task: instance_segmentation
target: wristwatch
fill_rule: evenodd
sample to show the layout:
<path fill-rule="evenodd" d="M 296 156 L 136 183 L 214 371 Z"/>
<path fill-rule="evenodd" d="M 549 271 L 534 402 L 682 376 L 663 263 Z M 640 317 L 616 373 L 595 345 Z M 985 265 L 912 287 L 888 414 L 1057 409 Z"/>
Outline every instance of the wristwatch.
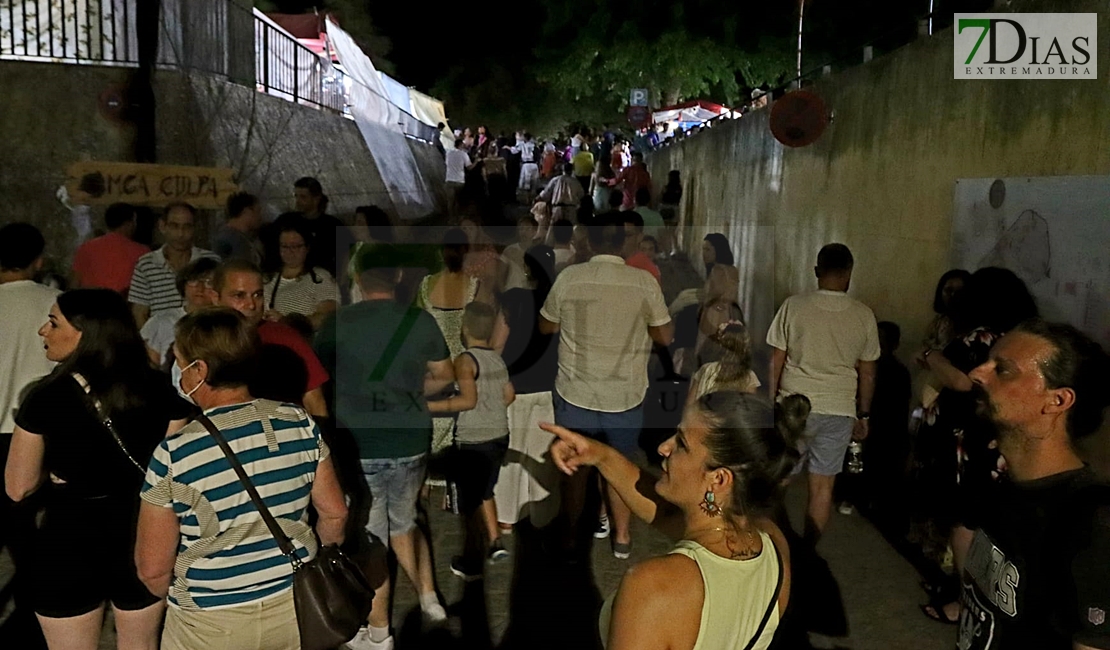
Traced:
<path fill-rule="evenodd" d="M 870 411 L 861 411 L 857 413 L 857 420 L 870 420 Z"/>

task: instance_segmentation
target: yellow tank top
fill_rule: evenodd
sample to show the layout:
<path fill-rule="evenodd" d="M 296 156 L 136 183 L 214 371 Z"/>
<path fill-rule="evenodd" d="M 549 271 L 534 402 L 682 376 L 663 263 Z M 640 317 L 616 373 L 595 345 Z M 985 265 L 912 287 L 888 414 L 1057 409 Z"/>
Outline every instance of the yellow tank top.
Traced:
<path fill-rule="evenodd" d="M 759 556 L 745 560 L 734 560 L 721 557 L 690 540 L 680 540 L 669 553 L 681 554 L 693 559 L 698 565 L 704 583 L 704 597 L 699 632 L 693 650 L 744 650 L 752 640 L 773 600 L 777 600 L 781 560 L 771 539 L 766 533 L 760 532 L 763 549 Z M 777 604 L 770 608 L 770 617 L 751 650 L 765 650 L 770 644 L 779 623 L 780 616 Z M 599 626 L 603 643 L 607 643 L 614 598 L 614 593 L 604 601 L 599 619 Z"/>

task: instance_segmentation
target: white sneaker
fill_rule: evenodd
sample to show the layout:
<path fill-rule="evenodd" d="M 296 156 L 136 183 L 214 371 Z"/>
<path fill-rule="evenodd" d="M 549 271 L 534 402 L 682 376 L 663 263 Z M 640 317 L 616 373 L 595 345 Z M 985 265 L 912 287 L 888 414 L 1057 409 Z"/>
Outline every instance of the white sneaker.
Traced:
<path fill-rule="evenodd" d="M 838 508 L 838 512 L 843 515 L 851 516 L 854 512 L 854 508 L 849 502 L 843 502 Z"/>
<path fill-rule="evenodd" d="M 394 640 L 392 636 L 379 643 L 372 641 L 368 628 L 364 626 L 360 628 L 355 637 L 342 646 L 347 650 L 393 650 L 394 646 Z"/>
<path fill-rule="evenodd" d="M 604 539 L 609 537 L 611 529 L 609 519 L 607 515 L 601 515 L 599 518 L 598 525 L 594 533 L 595 539 Z"/>
<path fill-rule="evenodd" d="M 437 602 L 433 605 L 431 605 L 426 608 L 422 608 L 422 613 L 425 621 L 430 624 L 437 625 L 444 623 L 447 619 L 447 614 L 444 607 Z"/>

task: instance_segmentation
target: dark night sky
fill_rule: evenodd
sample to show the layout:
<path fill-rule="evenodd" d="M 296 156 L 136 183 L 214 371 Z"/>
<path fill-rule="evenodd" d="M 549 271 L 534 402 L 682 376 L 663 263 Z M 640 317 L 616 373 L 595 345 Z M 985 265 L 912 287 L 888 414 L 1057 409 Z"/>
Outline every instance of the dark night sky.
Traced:
<path fill-rule="evenodd" d="M 499 4 L 474 0 L 459 0 L 452 2 L 433 0 L 416 3 L 377 0 L 366 2 L 376 32 L 392 40 L 392 51 L 387 57 L 396 67 L 395 77 L 402 83 L 425 92 L 444 74 L 446 64 L 479 68 L 479 63 L 496 45 L 499 54 L 511 60 L 516 52 L 528 52 L 532 46 L 502 20 L 496 22 L 491 9 Z M 515 24 L 534 24 L 538 19 L 540 5 L 536 0 L 527 0 L 514 5 Z M 270 0 L 284 12 L 298 13 L 323 4 L 320 0 Z M 488 36 L 487 45 L 476 45 L 478 25 L 487 25 L 481 31 Z M 496 37 L 497 30 L 505 36 Z"/>

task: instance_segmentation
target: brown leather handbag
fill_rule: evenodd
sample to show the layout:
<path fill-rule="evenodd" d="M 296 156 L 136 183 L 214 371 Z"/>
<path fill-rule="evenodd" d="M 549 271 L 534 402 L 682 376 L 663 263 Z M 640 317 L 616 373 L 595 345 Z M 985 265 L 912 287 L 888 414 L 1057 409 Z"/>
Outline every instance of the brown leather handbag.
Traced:
<path fill-rule="evenodd" d="M 298 558 L 293 543 L 280 528 L 224 437 L 208 417 L 201 414 L 198 419 L 219 445 L 283 553 L 290 561 L 294 569 L 294 600 L 302 650 L 331 650 L 355 637 L 361 626 L 366 624 L 374 593 L 360 568 L 335 545 L 322 546 L 313 560 L 305 562 Z"/>

